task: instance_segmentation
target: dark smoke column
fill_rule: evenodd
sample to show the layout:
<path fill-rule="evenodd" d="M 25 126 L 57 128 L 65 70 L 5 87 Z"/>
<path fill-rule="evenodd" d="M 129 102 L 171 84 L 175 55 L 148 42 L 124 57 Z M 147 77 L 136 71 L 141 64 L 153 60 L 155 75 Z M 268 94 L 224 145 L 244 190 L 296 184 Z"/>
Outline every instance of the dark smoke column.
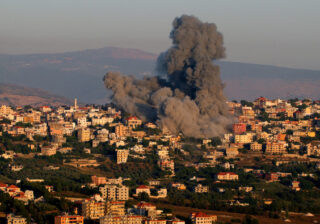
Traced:
<path fill-rule="evenodd" d="M 195 17 L 184 15 L 175 19 L 173 23 L 173 29 L 169 35 L 173 42 L 173 46 L 159 56 L 158 61 L 158 70 L 165 74 L 165 78 L 161 76 L 142 80 L 138 80 L 132 77 L 123 76 L 118 73 L 108 72 L 104 79 L 106 87 L 112 89 L 113 93 L 113 102 L 119 105 L 125 110 L 146 120 L 156 121 L 162 128 L 166 128 L 173 133 L 177 133 L 182 132 L 185 136 L 200 137 L 213 137 L 225 133 L 228 125 L 232 122 L 232 118 L 228 113 L 228 109 L 226 103 L 226 99 L 223 94 L 223 86 L 220 76 L 220 70 L 218 66 L 213 64 L 213 60 L 224 57 L 223 36 L 218 32 L 215 24 L 209 23 L 203 23 Z"/>

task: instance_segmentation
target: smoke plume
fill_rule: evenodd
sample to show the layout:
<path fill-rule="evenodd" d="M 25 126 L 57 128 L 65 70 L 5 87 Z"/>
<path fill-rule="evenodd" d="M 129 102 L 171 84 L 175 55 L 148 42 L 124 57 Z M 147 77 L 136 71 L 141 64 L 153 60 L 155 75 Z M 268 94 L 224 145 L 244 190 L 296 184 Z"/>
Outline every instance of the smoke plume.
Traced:
<path fill-rule="evenodd" d="M 187 136 L 194 137 L 212 137 L 220 135 L 226 132 L 226 128 L 230 123 L 232 119 L 228 112 L 228 108 L 226 104 L 226 99 L 223 93 L 223 84 L 220 77 L 220 69 L 212 61 L 224 57 L 225 51 L 222 34 L 218 32 L 215 24 L 202 22 L 194 16 L 184 15 L 173 20 L 173 29 L 170 34 L 173 45 L 165 52 L 159 55 L 157 66 L 157 70 L 164 75 L 160 75 L 152 78 L 137 79 L 131 76 L 124 76 L 117 72 L 108 72 L 104 78 L 105 86 L 113 91 L 112 101 L 126 111 L 145 120 L 158 122 L 157 124 L 173 133 L 182 133 Z"/>

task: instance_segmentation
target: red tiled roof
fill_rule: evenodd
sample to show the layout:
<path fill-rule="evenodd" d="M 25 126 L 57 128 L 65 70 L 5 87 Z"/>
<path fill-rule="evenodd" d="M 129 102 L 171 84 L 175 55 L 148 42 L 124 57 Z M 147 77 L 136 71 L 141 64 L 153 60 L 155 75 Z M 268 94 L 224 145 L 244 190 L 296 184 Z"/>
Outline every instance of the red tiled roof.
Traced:
<path fill-rule="evenodd" d="M 136 205 L 136 206 L 140 208 L 149 207 L 154 207 L 156 206 L 150 203 L 141 202 Z"/>
<path fill-rule="evenodd" d="M 264 101 L 266 101 L 266 98 L 262 97 L 258 97 L 260 98 L 257 98 L 257 100 Z"/>
<path fill-rule="evenodd" d="M 233 175 L 238 175 L 233 172 L 220 172 L 216 175 L 228 175 L 226 174 Z"/>
<path fill-rule="evenodd" d="M 138 189 L 149 189 L 149 187 L 144 185 L 140 185 L 140 186 L 136 188 Z"/>
<path fill-rule="evenodd" d="M 126 202 L 122 201 L 111 201 L 111 204 L 124 204 Z"/>
<path fill-rule="evenodd" d="M 197 218 L 200 217 L 211 217 L 205 213 L 201 212 L 197 212 L 197 213 L 192 214 L 192 216 Z"/>
<path fill-rule="evenodd" d="M 137 120 L 139 119 L 135 116 L 131 116 L 131 117 L 126 118 L 126 120 Z"/>
<path fill-rule="evenodd" d="M 0 187 L 7 187 L 7 184 L 1 183 L 0 181 Z"/>

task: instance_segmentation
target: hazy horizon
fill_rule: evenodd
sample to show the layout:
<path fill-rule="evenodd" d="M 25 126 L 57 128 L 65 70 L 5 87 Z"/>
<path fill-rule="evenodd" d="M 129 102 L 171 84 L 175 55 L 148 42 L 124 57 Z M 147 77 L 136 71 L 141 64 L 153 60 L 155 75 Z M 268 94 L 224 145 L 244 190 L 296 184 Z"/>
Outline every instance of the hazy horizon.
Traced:
<path fill-rule="evenodd" d="M 97 0 L 92 2 L 80 0 L 56 1 L 52 2 L 36 0 L 30 0 L 22 5 L 19 1 L 2 0 L 0 11 L 0 25 L 2 29 L 0 36 L 0 54 L 57 53 L 105 47 L 111 47 L 134 48 L 153 53 L 159 53 L 166 50 L 171 44 L 168 34 L 172 28 L 171 23 L 174 18 L 183 14 L 195 15 L 203 21 L 216 23 L 219 31 L 223 33 L 227 56 L 225 60 L 232 61 L 316 70 L 320 70 L 320 65 L 317 60 L 320 56 L 320 30 L 316 28 L 320 19 L 318 12 L 320 1 L 312 0 L 305 2 L 297 0 L 275 0 L 260 2 L 252 0 L 247 0 L 234 2 L 218 0 L 214 1 L 202 0 L 196 2 L 187 0 L 167 1 L 158 2 L 145 0 L 131 1 L 107 1 Z"/>

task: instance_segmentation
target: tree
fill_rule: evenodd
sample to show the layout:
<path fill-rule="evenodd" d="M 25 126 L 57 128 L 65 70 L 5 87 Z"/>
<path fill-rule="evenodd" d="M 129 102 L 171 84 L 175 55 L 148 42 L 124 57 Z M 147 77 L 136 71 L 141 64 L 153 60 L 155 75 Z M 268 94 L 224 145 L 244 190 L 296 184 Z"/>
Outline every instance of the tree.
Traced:
<path fill-rule="evenodd" d="M 279 112 L 281 113 L 277 113 L 277 115 L 279 118 L 279 120 L 284 121 L 286 118 L 286 113 L 284 112 Z"/>
<path fill-rule="evenodd" d="M 23 111 L 27 111 L 31 109 L 32 107 L 29 105 L 25 105 L 23 109 L 25 110 Z"/>
<path fill-rule="evenodd" d="M 242 223 L 245 224 L 257 224 L 260 222 L 258 220 L 249 215 L 246 215 Z"/>
<path fill-rule="evenodd" d="M 158 193 L 156 189 L 151 189 L 151 195 L 154 196 L 158 196 Z"/>
<path fill-rule="evenodd" d="M 288 135 L 292 135 L 293 134 L 293 130 L 289 129 L 287 130 L 286 131 L 287 136 Z"/>
<path fill-rule="evenodd" d="M 0 122 L 0 124 L 10 124 L 11 122 L 9 119 L 5 118 L 3 118 Z"/>
<path fill-rule="evenodd" d="M 217 146 L 222 144 L 222 142 L 220 138 L 221 137 L 213 137 L 212 140 L 211 144 L 214 146 Z"/>
<path fill-rule="evenodd" d="M 16 125 L 17 126 L 25 128 L 32 127 L 33 127 L 31 123 L 17 122 Z"/>
<path fill-rule="evenodd" d="M 242 106 L 246 106 L 253 107 L 253 103 L 251 102 L 249 102 L 245 100 L 241 100 L 240 102 Z"/>
<path fill-rule="evenodd" d="M 313 188 L 314 186 L 313 182 L 304 178 L 303 177 L 300 181 L 300 186 L 302 189 L 309 190 Z"/>
<path fill-rule="evenodd" d="M 139 193 L 138 198 L 138 200 L 143 201 L 149 202 L 148 201 L 150 200 L 149 195 L 145 192 L 141 192 L 143 193 Z"/>

